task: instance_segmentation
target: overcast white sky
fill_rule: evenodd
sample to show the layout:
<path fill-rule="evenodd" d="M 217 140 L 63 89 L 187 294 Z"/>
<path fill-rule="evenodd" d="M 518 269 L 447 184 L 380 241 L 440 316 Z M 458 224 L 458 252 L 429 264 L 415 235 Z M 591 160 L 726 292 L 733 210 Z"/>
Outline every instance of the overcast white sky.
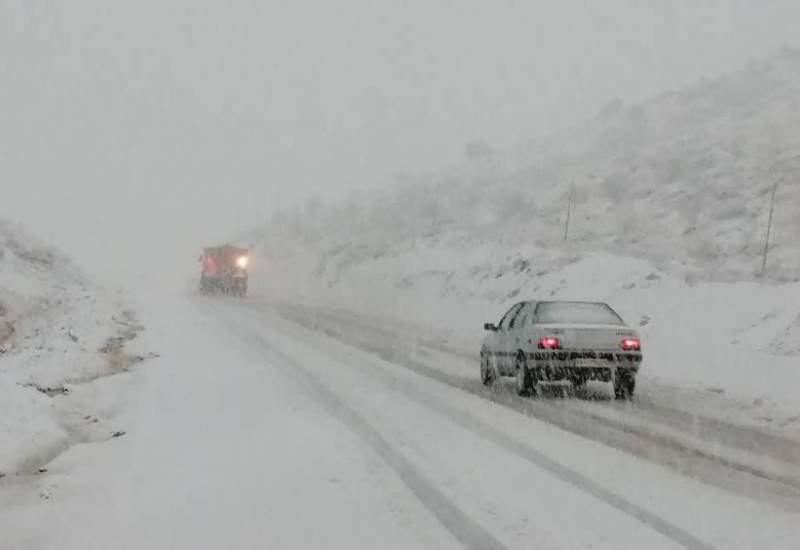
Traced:
<path fill-rule="evenodd" d="M 592 114 L 609 99 L 620 97 L 629 102 L 742 66 L 750 59 L 766 56 L 784 44 L 799 45 L 800 2 L 793 0 L 483 0 L 234 0 L 220 1 L 184 0 L 88 1 L 0 0 L 0 216 L 24 222 L 33 232 L 62 246 L 94 270 L 128 269 L 151 249 L 157 261 L 192 262 L 203 242 L 220 240 L 273 211 L 279 200 L 285 205 L 313 195 L 333 196 L 355 187 L 386 184 L 399 170 L 419 171 L 452 163 L 463 155 L 464 142 L 480 137 L 499 147 L 541 134 Z"/>

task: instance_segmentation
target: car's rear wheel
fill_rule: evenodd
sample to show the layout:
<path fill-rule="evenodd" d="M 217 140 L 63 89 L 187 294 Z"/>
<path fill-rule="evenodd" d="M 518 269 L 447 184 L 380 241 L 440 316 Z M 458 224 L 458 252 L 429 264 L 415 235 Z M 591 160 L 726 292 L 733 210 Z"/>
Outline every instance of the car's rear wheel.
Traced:
<path fill-rule="evenodd" d="M 614 392 L 616 400 L 631 400 L 634 394 L 636 383 L 635 376 L 625 373 L 618 372 L 615 377 L 614 384 Z"/>
<path fill-rule="evenodd" d="M 480 362 L 480 373 L 481 381 L 485 386 L 489 387 L 493 385 L 495 381 L 495 374 L 487 354 L 483 353 L 482 352 Z"/>
<path fill-rule="evenodd" d="M 587 379 L 583 377 L 576 377 L 571 380 L 572 384 L 572 387 L 570 391 L 570 395 L 577 396 L 585 396 L 587 391 Z"/>
<path fill-rule="evenodd" d="M 532 371 L 527 367 L 527 362 L 523 356 L 519 355 L 516 359 L 516 387 L 518 395 L 523 396 L 528 396 L 534 393 L 535 380 Z"/>

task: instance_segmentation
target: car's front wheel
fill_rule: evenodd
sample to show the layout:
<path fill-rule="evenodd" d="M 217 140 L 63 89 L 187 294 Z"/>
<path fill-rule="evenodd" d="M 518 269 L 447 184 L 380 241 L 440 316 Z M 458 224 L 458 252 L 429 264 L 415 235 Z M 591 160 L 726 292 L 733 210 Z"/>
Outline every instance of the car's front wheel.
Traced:
<path fill-rule="evenodd" d="M 518 355 L 516 362 L 516 387 L 518 395 L 523 396 L 530 396 L 534 391 L 535 380 L 533 372 L 528 368 L 527 363 L 524 357 Z"/>

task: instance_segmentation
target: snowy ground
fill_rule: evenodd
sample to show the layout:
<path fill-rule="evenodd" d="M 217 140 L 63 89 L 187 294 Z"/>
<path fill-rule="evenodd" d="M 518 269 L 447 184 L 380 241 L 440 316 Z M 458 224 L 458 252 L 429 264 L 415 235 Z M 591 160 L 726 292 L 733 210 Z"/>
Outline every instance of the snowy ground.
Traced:
<path fill-rule="evenodd" d="M 323 408 L 308 399 L 303 390 L 225 327 L 205 304 L 160 301 L 143 305 L 143 317 L 148 324 L 147 343 L 163 352 L 164 359 L 154 359 L 138 373 L 138 402 L 116 417 L 128 434 L 105 444 L 75 447 L 50 464 L 48 474 L 37 478 L 35 492 L 26 485 L 6 486 L 0 510 L 1 548 L 243 548 L 354 547 L 433 547 L 453 545 L 430 518 L 411 505 L 401 484 L 387 476 L 379 458 L 364 453 L 356 438 L 334 422 Z"/>
<path fill-rule="evenodd" d="M 163 355 L 134 370 L 138 397 L 116 415 L 127 436 L 97 444 L 75 446 L 48 465 L 48 472 L 26 483 L 5 481 L 0 492 L 1 548 L 414 548 L 796 548 L 797 501 L 759 492 L 760 484 L 747 496 L 620 450 L 436 380 L 287 320 L 280 311 L 255 299 L 242 301 L 180 296 L 138 294 L 135 305 L 148 329 L 143 338 Z"/>
<path fill-rule="evenodd" d="M 95 286 L 58 253 L 38 243 L 18 229 L 0 223 L 0 376 L 0 477 L 37 470 L 66 448 L 78 442 L 109 438 L 114 432 L 113 411 L 121 406 L 122 395 L 110 400 L 101 398 L 104 394 L 94 380 L 124 371 L 131 359 L 111 338 L 131 339 L 139 332 L 133 314 L 125 310 L 118 298 Z"/>

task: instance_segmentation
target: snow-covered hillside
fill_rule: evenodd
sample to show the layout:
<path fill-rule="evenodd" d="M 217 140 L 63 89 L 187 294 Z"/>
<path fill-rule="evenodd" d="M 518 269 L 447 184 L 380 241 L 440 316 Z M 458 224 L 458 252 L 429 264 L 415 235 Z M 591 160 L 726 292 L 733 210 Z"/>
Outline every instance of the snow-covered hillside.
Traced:
<path fill-rule="evenodd" d="M 574 181 L 573 206 L 568 242 L 572 253 L 602 250 L 615 254 L 647 258 L 673 273 L 693 279 L 754 280 L 760 273 L 772 184 L 779 181 L 767 278 L 772 281 L 794 281 L 800 278 L 800 138 L 800 51 L 788 50 L 773 58 L 750 65 L 739 73 L 698 83 L 687 90 L 666 93 L 647 103 L 627 108 L 614 101 L 594 119 L 554 136 L 522 145 L 513 151 L 489 152 L 440 175 L 409 178 L 388 192 L 357 196 L 332 208 L 314 207 L 281 216 L 265 229 L 266 249 L 271 253 L 300 244 L 355 261 L 427 235 L 469 234 L 470 242 L 491 243 L 513 252 L 519 248 L 564 249 L 564 226 L 571 185 Z"/>
<path fill-rule="evenodd" d="M 630 109 L 614 102 L 594 119 L 562 133 L 503 152 L 472 154 L 472 163 L 435 177 L 421 177 L 380 194 L 355 196 L 343 204 L 327 207 L 312 203 L 302 212 L 286 213 L 248 235 L 262 256 L 254 267 L 265 291 L 288 300 L 302 299 L 380 313 L 435 328 L 448 327 L 469 350 L 478 350 L 481 322 L 495 319 L 516 299 L 545 297 L 607 299 L 634 325 L 641 326 L 648 348 L 645 376 L 681 386 L 735 396 L 764 424 L 796 424 L 797 355 L 800 350 L 800 239 L 800 51 L 786 51 L 771 59 L 751 65 L 737 73 L 664 95 Z M 765 285 L 758 282 L 773 182 L 779 181 Z M 564 238 L 567 204 L 573 195 L 568 239 Z"/>
<path fill-rule="evenodd" d="M 18 228 L 0 222 L 0 476 L 28 471 L 42 465 L 71 443 L 109 436 L 113 431 L 96 412 L 101 404 L 96 387 L 83 384 L 123 369 L 125 362 L 119 339 L 131 339 L 138 329 L 116 300 L 93 285 L 59 253 L 38 243 Z"/>

